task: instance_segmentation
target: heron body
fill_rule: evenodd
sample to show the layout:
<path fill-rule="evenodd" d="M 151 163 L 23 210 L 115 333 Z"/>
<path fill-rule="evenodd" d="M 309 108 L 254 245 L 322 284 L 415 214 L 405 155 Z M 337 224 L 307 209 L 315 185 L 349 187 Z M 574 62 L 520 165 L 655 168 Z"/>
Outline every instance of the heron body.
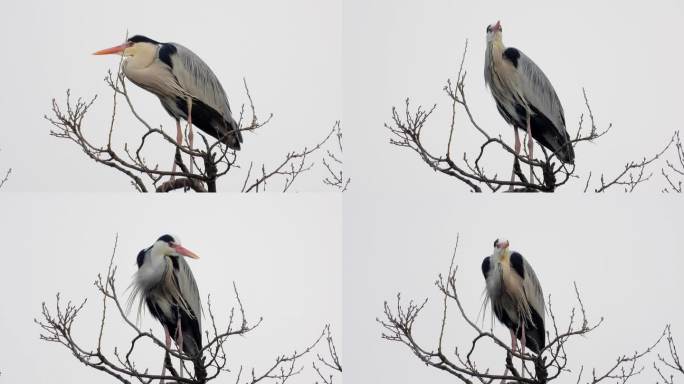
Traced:
<path fill-rule="evenodd" d="M 95 55 L 112 54 L 120 54 L 124 56 L 123 73 L 133 83 L 157 96 L 165 110 L 175 119 L 177 128 L 177 144 L 181 144 L 183 138 L 180 123 L 181 119 L 188 121 L 188 143 L 191 149 L 193 145 L 192 125 L 194 125 L 230 148 L 240 150 L 243 139 L 237 123 L 233 118 L 227 96 L 223 87 L 209 66 L 197 55 L 187 48 L 177 43 L 162 43 L 141 35 L 130 37 L 124 44 L 96 52 Z M 174 161 L 174 173 L 176 164 Z"/>
<path fill-rule="evenodd" d="M 563 108 L 553 86 L 541 69 L 528 57 L 518 49 L 504 46 L 502 39 L 502 26 L 498 23 L 487 27 L 487 43 L 484 73 L 485 81 L 496 103 L 497 109 L 506 122 L 514 127 L 516 138 L 516 153 L 519 153 L 520 145 L 517 129 L 521 129 L 530 135 L 528 144 L 530 160 L 532 157 L 532 138 L 542 146 L 552 151 L 562 163 L 574 164 L 574 152 L 571 140 L 566 128 Z"/>
<path fill-rule="evenodd" d="M 485 258 L 482 263 L 482 270 L 486 283 L 486 299 L 490 304 L 495 317 L 511 331 L 512 349 L 516 350 L 516 339 L 520 340 L 522 344 L 521 353 L 524 354 L 526 346 L 538 355 L 545 346 L 545 329 L 544 325 L 545 311 L 545 306 L 542 288 L 532 267 L 520 253 L 509 250 L 509 242 L 505 240 L 495 240 L 493 254 Z"/>
<path fill-rule="evenodd" d="M 170 348 L 171 337 L 173 337 L 179 349 L 194 361 L 196 377 L 202 377 L 204 373 L 201 356 L 202 343 L 201 312 L 201 304 L 197 285 L 189 266 L 184 257 L 198 258 L 195 254 L 181 246 L 177 238 L 170 235 L 163 235 L 150 247 L 139 252 L 136 260 L 138 268 L 132 285 L 133 289 L 129 302 L 129 309 L 135 300 L 138 300 L 138 313 L 142 312 L 142 303 L 144 302 L 151 315 L 161 323 L 165 331 L 167 348 Z"/>

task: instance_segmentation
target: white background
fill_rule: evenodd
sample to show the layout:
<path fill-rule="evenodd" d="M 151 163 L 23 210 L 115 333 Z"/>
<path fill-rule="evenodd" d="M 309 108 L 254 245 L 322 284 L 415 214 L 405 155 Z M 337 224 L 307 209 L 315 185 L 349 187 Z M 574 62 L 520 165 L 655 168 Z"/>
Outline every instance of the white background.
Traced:
<path fill-rule="evenodd" d="M 40 304 L 44 301 L 54 310 L 54 294 L 61 292 L 63 302 L 89 300 L 74 325 L 74 337 L 86 350 L 96 347 L 102 301 L 93 283 L 98 273 L 105 273 L 112 250 L 115 234 L 119 233 L 117 287 L 122 298 L 137 267 L 135 262 L 138 252 L 166 233 L 177 234 L 185 246 L 198 254 L 201 259 L 189 261 L 203 300 L 211 293 L 214 315 L 224 325 L 230 308 L 236 304 L 231 283 L 236 282 L 249 322 L 255 322 L 263 315 L 263 324 L 245 337 L 227 341 L 230 372 L 220 382 L 234 382 L 241 363 L 248 372 L 253 366 L 258 372 L 268 368 L 279 355 L 302 349 L 316 338 L 326 323 L 330 323 L 339 349 L 342 354 L 341 295 L 341 198 L 335 195 L 255 196 L 227 195 L 197 198 L 187 196 L 165 199 L 142 199 L 130 194 L 104 194 L 6 195 L 0 201 L 0 221 L 5 265 L 0 270 L 0 290 L 3 304 L 0 319 L 4 348 L 0 348 L 0 383 L 70 383 L 74 382 L 111 383 L 113 379 L 98 371 L 84 367 L 64 347 L 39 341 L 40 328 L 32 320 L 40 317 Z M 132 335 L 110 309 L 103 350 L 111 357 L 114 346 L 127 349 Z M 155 373 L 160 373 L 163 355 L 159 349 L 142 346 L 135 361 Z M 141 329 L 150 329 L 163 340 L 162 326 L 148 314 L 141 318 Z M 306 370 L 299 382 L 314 382 L 310 357 L 299 362 Z M 328 350 L 322 343 L 316 352 L 324 353 Z M 202 326 L 209 327 L 209 319 L 205 316 Z"/>
<path fill-rule="evenodd" d="M 513 143 L 513 131 L 499 115 L 483 77 L 486 26 L 501 19 L 504 45 L 519 48 L 543 70 L 555 88 L 563 105 L 570 135 L 575 135 L 580 114 L 584 112 L 583 87 L 587 90 L 595 116 L 601 128 L 613 123 L 611 132 L 595 143 L 578 145 L 576 152 L 576 173 L 584 178 L 593 170 L 595 182 L 600 173 L 615 177 L 628 160 L 638 160 L 647 155 L 653 155 L 664 147 L 675 130 L 681 129 L 681 90 L 684 86 L 684 77 L 677 67 L 684 57 L 677 47 L 683 11 L 682 2 L 657 0 L 647 2 L 591 1 L 554 2 L 540 1 L 467 1 L 437 0 L 425 2 L 379 0 L 375 1 L 346 1 L 344 8 L 344 119 L 353 153 L 346 164 L 358 190 L 374 190 L 423 192 L 436 188 L 467 192 L 467 186 L 447 176 L 433 172 L 417 155 L 408 149 L 388 146 L 390 133 L 382 124 L 391 121 L 391 106 L 397 106 L 402 114 L 405 97 L 410 97 L 413 106 L 439 104 L 423 133 L 424 144 L 439 156 L 446 152 L 451 112 L 450 101 L 442 89 L 448 79 L 456 78 L 465 40 L 469 39 L 469 49 L 464 66 L 467 71 L 466 89 L 469 105 L 478 123 L 492 135 L 501 134 L 505 141 Z M 468 122 L 464 111 L 458 110 L 452 156 L 460 161 L 465 150 L 473 160 L 482 142 L 481 135 Z M 510 155 L 483 162 L 488 170 L 505 178 L 509 178 L 512 162 Z M 664 163 L 660 161 L 653 166 L 654 180 L 642 189 L 659 192 L 667 183 L 659 173 Z M 577 182 L 565 190 L 581 191 L 585 183 Z"/>
<path fill-rule="evenodd" d="M 76 145 L 49 136 L 51 125 L 42 117 L 50 111 L 52 97 L 63 105 L 66 89 L 71 88 L 72 98 L 99 96 L 85 120 L 85 133 L 94 143 L 104 143 L 112 111 L 112 93 L 103 80 L 108 70 L 117 70 L 119 56 L 92 56 L 91 52 L 123 43 L 125 34 L 141 34 L 163 42 L 178 42 L 191 49 L 210 66 L 226 90 L 235 119 L 247 97 L 243 89 L 243 76 L 247 81 L 261 120 L 274 113 L 272 123 L 255 133 L 245 133 L 239 163 L 247 168 L 250 161 L 273 166 L 280 163 L 288 152 L 317 144 L 341 117 L 341 3 L 336 1 L 299 0 L 286 2 L 276 1 L 187 2 L 183 1 L 118 1 L 111 3 L 31 0 L 4 4 L 0 17 L 0 32 L 3 53 L 0 62 L 0 108 L 3 118 L 3 127 L 0 131 L 0 172 L 14 168 L 6 191 L 132 191 L 127 177 L 87 158 Z M 138 111 L 153 126 L 163 125 L 165 131 L 175 137 L 175 122 L 163 109 L 155 96 L 129 83 L 131 97 Z M 134 142 L 144 130 L 119 99 L 118 121 L 114 141 L 120 144 L 127 140 Z M 320 164 L 312 174 L 301 177 L 292 188 L 299 191 L 329 190 L 320 180 L 324 174 Z M 160 148 L 153 146 L 147 156 L 148 161 L 170 169 L 173 154 L 166 145 Z M 218 189 L 226 191 L 240 191 L 246 170 L 242 169 L 225 177 Z M 276 190 L 282 189 L 280 180 L 270 186 Z"/>

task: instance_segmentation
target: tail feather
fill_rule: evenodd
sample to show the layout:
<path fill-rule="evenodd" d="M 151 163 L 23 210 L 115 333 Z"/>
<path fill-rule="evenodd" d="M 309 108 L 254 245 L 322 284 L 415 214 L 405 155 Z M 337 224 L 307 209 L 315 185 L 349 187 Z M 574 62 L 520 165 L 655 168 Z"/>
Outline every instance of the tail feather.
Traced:
<path fill-rule="evenodd" d="M 236 121 L 230 117 L 229 121 L 225 121 L 227 128 L 226 132 L 223 138 L 222 137 L 222 142 L 228 146 L 228 147 L 236 150 L 240 150 L 241 146 L 240 145 L 243 141 L 242 135 L 239 127 Z"/>
<path fill-rule="evenodd" d="M 204 366 L 204 358 L 201 352 L 202 347 L 201 344 L 201 340 L 195 340 L 195 334 L 190 330 L 183 329 L 183 352 L 190 357 L 192 357 L 192 361 L 194 366 L 195 378 L 199 383 L 203 383 L 208 375 Z"/>

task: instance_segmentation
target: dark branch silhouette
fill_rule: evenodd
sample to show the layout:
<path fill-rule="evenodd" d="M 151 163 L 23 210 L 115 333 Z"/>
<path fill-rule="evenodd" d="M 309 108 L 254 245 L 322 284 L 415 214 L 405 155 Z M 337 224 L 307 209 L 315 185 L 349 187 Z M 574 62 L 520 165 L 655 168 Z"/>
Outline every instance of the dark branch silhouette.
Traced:
<path fill-rule="evenodd" d="M 99 273 L 95 285 L 102 297 L 102 315 L 95 343 L 76 340 L 73 333 L 79 313 L 85 308 L 86 300 L 76 304 L 69 301 L 65 304 L 57 292 L 55 305 L 52 311 L 44 301 L 42 307 L 42 319 L 33 320 L 42 328 L 41 340 L 59 344 L 69 350 L 74 357 L 87 366 L 108 374 L 122 383 L 140 382 L 149 383 L 159 380 L 175 383 L 200 384 L 215 380 L 221 375 L 233 375 L 233 380 L 236 384 L 283 383 L 302 372 L 304 365 L 300 365 L 301 358 L 312 353 L 314 349 L 329 332 L 329 327 L 325 327 L 321 333 L 312 343 L 290 353 L 277 355 L 271 365 L 260 371 L 254 368 L 247 370 L 242 364 L 237 372 L 227 369 L 228 357 L 225 349 L 227 342 L 238 336 L 244 336 L 253 331 L 261 324 L 263 317 L 254 322 L 248 321 L 243 304 L 234 282 L 233 289 L 237 306 L 229 309 L 226 320 L 217 320 L 209 296 L 207 302 L 209 325 L 205 330 L 206 341 L 201 352 L 205 373 L 205 377 L 197 377 L 194 372 L 186 368 L 189 362 L 196 360 L 196 356 L 189 356 L 174 349 L 166 349 L 164 342 L 156 337 L 151 330 L 140 329 L 134 321 L 130 319 L 123 306 L 116 287 L 116 267 L 114 263 L 118 239 L 117 235 L 105 278 Z M 111 351 L 104 347 L 102 341 L 108 321 L 115 321 L 107 316 L 108 308 L 112 308 L 116 314 L 115 318 L 124 323 L 135 335 L 129 342 L 116 346 Z M 169 373 L 164 376 L 155 373 L 160 367 L 141 367 L 137 365 L 134 358 L 137 348 L 143 344 L 155 346 L 159 351 L 159 356 L 165 355 L 165 365 Z M 178 371 L 172 366 L 171 358 L 179 359 L 185 362 Z"/>
<path fill-rule="evenodd" d="M 518 192 L 553 192 L 573 179 L 579 179 L 575 166 L 558 161 L 555 154 L 540 146 L 543 157 L 529 160 L 526 147 L 517 157 L 514 149 L 502 140 L 501 136 L 491 135 L 486 128 L 480 125 L 470 109 L 465 92 L 467 72 L 463 69 L 468 46 L 466 42 L 455 83 L 449 78 L 443 89 L 450 101 L 451 117 L 445 149 L 439 150 L 427 147 L 421 137 L 431 115 L 437 109 L 437 103 L 425 109 L 422 105 L 412 109 L 409 97 L 405 101 L 405 106 L 401 111 L 396 107 L 392 107 L 392 121 L 384 125 L 391 132 L 390 143 L 396 146 L 409 149 L 414 152 L 433 170 L 452 177 L 468 186 L 471 191 L 480 192 L 487 190 L 494 192 L 506 190 L 511 187 Z M 644 157 L 642 161 L 630 161 L 626 163 L 625 168 L 614 177 L 608 177 L 601 173 L 599 185 L 593 188 L 596 192 L 602 192 L 612 187 L 623 186 L 626 191 L 632 191 L 639 185 L 650 179 L 653 173 L 645 169 L 672 147 L 674 136 L 662 151 L 651 157 Z M 593 142 L 601 138 L 611 130 L 612 124 L 601 130 L 598 126 L 584 88 L 582 92 L 587 113 L 580 115 L 576 134 L 570 138 L 573 149 L 584 143 Z M 452 151 L 452 144 L 456 144 L 458 139 L 454 134 L 458 110 L 464 111 L 472 128 L 480 134 L 484 142 L 472 152 L 464 152 L 460 161 Z M 512 182 L 488 171 L 490 167 L 485 164 L 488 154 L 493 151 L 514 157 L 514 169 L 518 179 Z M 520 163 L 534 166 L 534 180 L 528 180 L 521 170 Z M 591 171 L 586 181 L 585 192 L 590 188 Z M 588 116 L 588 127 L 584 116 Z"/>
<path fill-rule="evenodd" d="M 305 147 L 300 151 L 294 151 L 287 153 L 282 162 L 277 165 L 272 169 L 267 169 L 265 165 L 262 165 L 260 171 L 256 172 L 259 176 L 252 176 L 254 163 L 250 163 L 243 185 L 241 192 L 255 192 L 266 191 L 268 180 L 275 176 L 281 176 L 285 178 L 283 185 L 282 192 L 286 192 L 292 185 L 297 177 L 301 174 L 313 168 L 314 162 L 307 162 L 307 157 L 321 149 L 328 141 L 336 131 L 337 123 L 334 123 L 333 127 L 321 141 L 312 147 Z"/>
<path fill-rule="evenodd" d="M 12 171 L 12 168 L 8 168 L 4 175 L 0 174 L 0 188 L 2 188 L 9 178 L 10 175 Z"/>
<path fill-rule="evenodd" d="M 313 368 L 316 372 L 321 381 L 322 382 L 316 381 L 316 384 L 334 384 L 334 378 L 342 373 L 342 367 L 338 353 L 333 340 L 329 325 L 327 325 L 325 329 L 325 337 L 327 345 L 327 350 L 325 355 L 317 354 L 316 359 L 312 364 Z"/>
<path fill-rule="evenodd" d="M 116 76 L 110 71 L 105 81 L 113 92 L 113 105 L 106 144 L 93 142 L 87 135 L 87 128 L 83 123 L 84 117 L 97 99 L 97 95 L 87 101 L 81 98 L 72 101 L 70 90 L 66 91 L 66 100 L 63 105 L 52 99 L 52 115 L 43 117 L 52 124 L 51 135 L 74 143 L 91 159 L 126 175 L 135 189 L 141 192 L 167 192 L 175 190 L 191 190 L 197 192 L 216 192 L 218 180 L 240 167 L 238 163 L 239 152 L 229 148 L 216 139 L 199 132 L 200 146 L 192 149 L 185 144 L 178 145 L 175 138 L 167 134 L 162 128 L 150 125 L 135 108 L 128 94 L 127 82 L 120 66 Z M 274 166 L 250 164 L 245 176 L 242 192 L 264 192 L 268 179 L 283 178 L 284 191 L 288 190 L 299 175 L 310 170 L 315 164 L 307 161 L 311 154 L 319 150 L 331 136 L 332 132 L 311 147 L 305 147 L 301 150 L 288 152 L 281 163 Z M 117 118 L 121 97 L 141 127 L 141 135 L 137 143 L 116 141 Z M 244 85 L 248 106 L 242 105 L 239 114 L 238 124 L 241 131 L 257 131 L 271 122 L 272 114 L 263 120 L 258 117 L 252 96 L 245 80 Z M 148 158 L 148 148 L 160 143 L 169 148 L 169 154 L 175 153 L 175 162 L 179 170 L 172 172 Z M 253 168 L 261 170 L 253 173 Z M 187 129 L 184 142 L 187 142 Z"/>
<path fill-rule="evenodd" d="M 468 315 L 461 302 L 457 286 L 455 259 L 458 247 L 458 239 L 446 277 L 440 274 L 435 284 L 442 295 L 442 314 L 439 324 L 434 324 L 440 328 L 439 338 L 431 345 L 425 345 L 415 333 L 413 327 L 428 303 L 428 299 L 418 302 L 412 300 L 407 303 L 402 300 L 401 294 L 397 294 L 396 304 L 391 305 L 386 301 L 384 305 L 384 319 L 376 319 L 384 329 L 381 338 L 404 345 L 423 363 L 452 375 L 464 383 L 491 383 L 495 380 L 520 383 L 547 383 L 557 379 L 564 382 L 571 380 L 568 366 L 569 358 L 565 347 L 573 340 L 586 337 L 603 323 L 603 318 L 596 322 L 590 322 L 576 284 L 575 289 L 577 304 L 571 308 L 567 325 L 560 324 L 553 309 L 550 294 L 547 300 L 550 323 L 547 327 L 547 343 L 538 356 L 527 353 L 522 357 L 518 350 L 514 351 L 510 349 L 509 344 L 498 338 L 490 331 L 483 329 Z M 637 367 L 640 360 L 654 349 L 664 336 L 663 332 L 654 344 L 638 352 L 618 356 L 614 363 L 601 371 L 592 368 L 591 376 L 585 375 L 583 365 L 576 377 L 576 383 L 584 381 L 593 384 L 615 380 L 625 383 L 643 371 L 643 367 Z M 450 305 L 457 306 L 459 317 L 469 325 L 458 334 L 470 332 L 472 339 L 459 341 L 454 351 L 446 351 L 445 328 L 448 323 L 447 310 Z M 494 346 L 501 356 L 501 365 L 497 367 L 483 367 L 473 356 L 476 351 L 484 345 Z M 513 358 L 527 360 L 534 369 L 530 371 L 527 363 L 525 377 L 513 366 Z"/>
<path fill-rule="evenodd" d="M 672 161 L 666 160 L 666 168 L 661 169 L 661 172 L 669 185 L 670 189 L 665 188 L 663 192 L 667 192 L 671 191 L 679 193 L 683 193 L 684 173 L 684 148 L 680 137 L 679 130 L 675 134 L 675 149 L 676 155 L 675 160 Z"/>
<path fill-rule="evenodd" d="M 663 380 L 664 384 L 675 384 L 675 375 L 681 379 L 684 379 L 684 367 L 681 360 L 671 332 L 671 325 L 667 325 L 666 330 L 667 353 L 663 355 L 658 352 L 657 359 L 653 364 L 654 369 L 656 370 L 660 378 Z"/>
<path fill-rule="evenodd" d="M 323 159 L 323 164 L 327 170 L 328 174 L 323 180 L 323 183 L 332 187 L 337 190 L 344 192 L 346 191 L 351 181 L 349 177 L 345 178 L 343 172 L 343 166 L 342 155 L 343 151 L 341 126 L 339 120 L 335 124 L 334 130 L 337 141 L 337 146 L 336 150 L 327 150 L 327 154 Z"/>

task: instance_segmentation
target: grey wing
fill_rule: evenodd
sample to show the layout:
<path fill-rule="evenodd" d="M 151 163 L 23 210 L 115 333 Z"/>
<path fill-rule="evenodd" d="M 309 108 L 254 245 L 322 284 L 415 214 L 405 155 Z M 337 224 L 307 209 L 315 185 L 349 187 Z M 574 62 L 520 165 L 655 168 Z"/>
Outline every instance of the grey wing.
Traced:
<path fill-rule="evenodd" d="M 198 288 L 195 279 L 189 266 L 183 257 L 179 255 L 178 260 L 178 271 L 176 277 L 180 292 L 185 302 L 192 311 L 201 329 L 201 303 Z"/>
<path fill-rule="evenodd" d="M 216 76 L 207 64 L 198 56 L 190 50 L 179 44 L 173 43 L 177 50 L 175 54 L 171 56 L 172 68 L 172 72 L 184 90 L 194 98 L 199 100 L 219 112 L 229 122 L 233 120 L 227 96 L 221 84 Z"/>
<path fill-rule="evenodd" d="M 531 306 L 540 316 L 544 321 L 545 317 L 545 304 L 543 292 L 539 281 L 533 269 L 526 259 L 524 259 L 524 268 L 526 275 L 525 279 L 523 280 L 523 284 L 527 300 Z"/>
<path fill-rule="evenodd" d="M 551 83 L 541 69 L 528 57 L 523 53 L 518 50 L 520 56 L 518 60 L 517 66 L 519 85 L 523 95 L 527 102 L 532 105 L 549 119 L 558 130 L 562 137 L 566 136 L 564 112 L 560 101 Z"/>

